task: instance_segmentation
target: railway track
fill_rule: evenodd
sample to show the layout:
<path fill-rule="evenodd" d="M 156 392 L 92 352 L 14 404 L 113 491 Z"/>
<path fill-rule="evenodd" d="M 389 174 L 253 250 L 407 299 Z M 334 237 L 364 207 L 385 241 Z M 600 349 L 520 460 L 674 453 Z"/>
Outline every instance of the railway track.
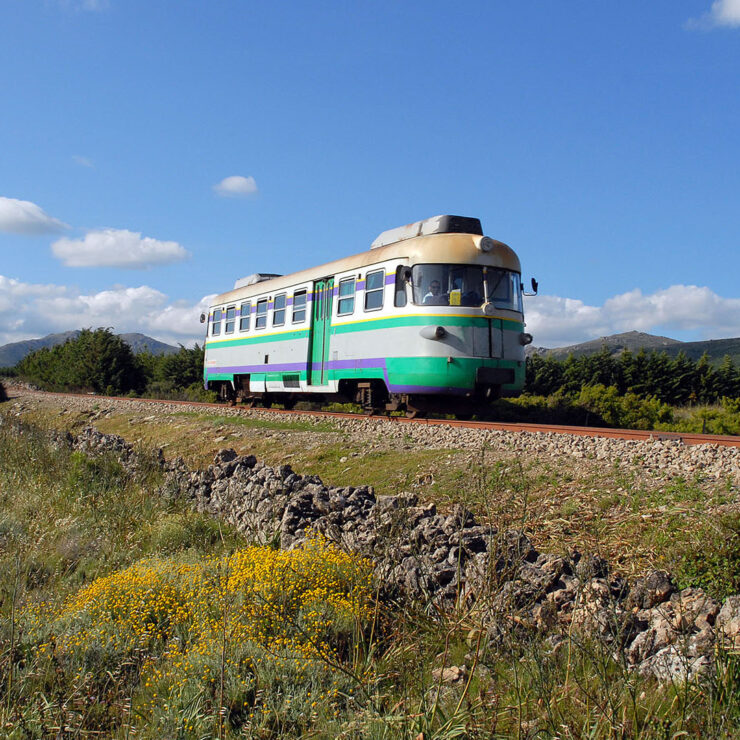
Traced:
<path fill-rule="evenodd" d="M 713 445 L 729 447 L 740 447 L 740 436 L 636 430 L 578 426 L 533 424 L 529 423 L 486 421 L 469 421 L 427 418 L 415 418 L 397 417 L 382 415 L 364 416 L 352 413 L 309 410 L 291 410 L 255 407 L 251 408 L 230 407 L 220 403 L 214 403 L 157 399 L 93 396 L 89 394 L 55 393 L 23 390 L 22 394 L 38 394 L 102 400 L 117 402 L 123 401 L 146 404 L 177 405 L 249 411 L 257 413 L 266 413 L 290 416 L 305 416 L 354 419 L 363 418 L 381 421 L 392 424 L 419 424 L 433 426 L 448 426 L 475 429 L 517 432 L 544 433 L 643 441 L 655 440 L 680 442 L 685 445 Z M 8 390 L 9 399 L 16 397 L 19 390 L 10 386 Z"/>

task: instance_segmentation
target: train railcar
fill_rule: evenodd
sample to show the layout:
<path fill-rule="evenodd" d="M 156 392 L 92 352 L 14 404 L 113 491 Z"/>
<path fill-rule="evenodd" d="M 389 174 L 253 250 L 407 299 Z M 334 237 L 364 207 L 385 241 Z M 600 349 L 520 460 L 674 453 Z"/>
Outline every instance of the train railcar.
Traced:
<path fill-rule="evenodd" d="M 217 296 L 202 321 L 207 323 L 203 382 L 224 400 L 283 404 L 289 408 L 302 398 L 335 398 L 359 403 L 367 410 L 402 410 L 410 416 L 424 410 L 468 415 L 493 398 L 520 394 L 524 381 L 525 364 L 524 347 L 533 339 L 524 329 L 520 259 L 505 243 L 483 235 L 479 219 L 445 215 L 431 218 L 381 233 L 368 251 L 289 275 L 254 275 L 236 282 L 235 289 Z"/>

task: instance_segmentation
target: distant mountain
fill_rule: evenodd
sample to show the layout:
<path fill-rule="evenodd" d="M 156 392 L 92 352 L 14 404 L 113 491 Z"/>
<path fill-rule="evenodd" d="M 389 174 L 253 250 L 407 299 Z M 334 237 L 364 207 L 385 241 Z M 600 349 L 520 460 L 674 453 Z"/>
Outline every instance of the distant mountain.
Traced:
<path fill-rule="evenodd" d="M 40 338 L 11 343 L 0 346 L 0 367 L 12 367 L 30 353 L 46 347 L 53 347 L 79 335 L 80 330 L 74 330 L 61 333 L 53 334 Z M 128 333 L 119 335 L 132 349 L 135 354 L 149 351 L 155 355 L 168 354 L 176 352 L 180 349 L 139 333 Z"/>
<path fill-rule="evenodd" d="M 180 348 L 159 341 L 146 335 L 139 333 L 128 333 L 119 335 L 131 348 L 136 355 L 144 352 L 148 352 L 154 355 L 158 355 L 176 353 Z"/>
<path fill-rule="evenodd" d="M 562 360 L 572 354 L 576 357 L 598 353 L 606 346 L 612 355 L 617 355 L 626 350 L 638 352 L 642 349 L 649 351 L 665 352 L 672 357 L 683 351 L 690 359 L 698 359 L 706 352 L 711 362 L 716 365 L 728 354 L 735 362 L 740 365 L 740 338 L 686 342 L 636 331 L 631 331 L 608 336 L 582 343 L 553 349 L 534 347 L 528 350 L 528 355 L 537 354 Z"/>
<path fill-rule="evenodd" d="M 732 338 L 728 339 L 711 340 L 692 342 L 683 342 L 676 346 L 672 346 L 666 349 L 669 355 L 674 356 L 681 350 L 691 359 L 698 359 L 706 352 L 710 360 L 715 364 L 722 361 L 725 356 L 730 356 L 736 365 L 740 365 L 740 338 Z"/>
<path fill-rule="evenodd" d="M 0 347 L 0 367 L 11 367 L 15 365 L 28 354 L 46 347 L 53 347 L 79 335 L 79 330 L 74 330 L 55 334 L 51 334 L 41 338 L 22 341 L 7 344 Z"/>

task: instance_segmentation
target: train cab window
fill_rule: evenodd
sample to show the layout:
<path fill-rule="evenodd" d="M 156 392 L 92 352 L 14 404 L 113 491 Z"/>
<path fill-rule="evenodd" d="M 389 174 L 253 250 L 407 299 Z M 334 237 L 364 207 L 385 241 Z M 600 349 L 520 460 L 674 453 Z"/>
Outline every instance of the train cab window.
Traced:
<path fill-rule="evenodd" d="M 211 335 L 214 336 L 220 335 L 221 329 L 222 309 L 215 309 L 213 312 L 212 324 L 211 331 Z"/>
<path fill-rule="evenodd" d="M 338 301 L 338 307 L 337 314 L 338 316 L 350 314 L 354 312 L 355 294 L 355 278 L 340 280 L 339 284 Z"/>
<path fill-rule="evenodd" d="M 236 311 L 235 306 L 231 306 L 226 308 L 225 334 L 229 334 L 234 332 Z"/>
<path fill-rule="evenodd" d="M 521 287 L 519 274 L 510 270 L 489 266 L 446 264 L 423 264 L 414 266 L 412 270 L 413 298 L 415 305 L 480 307 L 487 301 L 492 303 L 495 307 L 518 312 L 522 311 Z"/>
<path fill-rule="evenodd" d="M 384 295 L 384 282 L 385 274 L 384 270 L 376 270 L 378 271 L 368 272 L 366 276 L 366 282 L 364 302 L 364 307 L 365 311 L 377 310 L 382 308 Z"/>
<path fill-rule="evenodd" d="M 286 304 L 286 294 L 275 296 L 274 302 L 273 321 L 273 326 L 281 326 L 285 324 Z"/>
<path fill-rule="evenodd" d="M 245 332 L 249 330 L 250 326 L 251 302 L 246 302 L 241 304 L 240 311 L 240 316 L 239 329 L 241 332 Z"/>
<path fill-rule="evenodd" d="M 407 304 L 407 299 L 406 286 L 410 275 L 410 271 L 408 267 L 401 265 L 396 269 L 394 305 L 397 307 L 405 307 Z"/>
<path fill-rule="evenodd" d="M 255 329 L 264 329 L 267 325 L 267 317 L 268 303 L 267 299 L 263 299 L 256 302 L 256 312 Z"/>
<path fill-rule="evenodd" d="M 489 269 L 487 277 L 489 300 L 497 307 L 518 311 L 522 311 L 522 301 L 520 277 L 518 273 L 507 271 Z"/>
<path fill-rule="evenodd" d="M 304 322 L 306 315 L 306 308 L 307 290 L 296 291 L 293 297 L 292 322 L 295 323 Z"/>

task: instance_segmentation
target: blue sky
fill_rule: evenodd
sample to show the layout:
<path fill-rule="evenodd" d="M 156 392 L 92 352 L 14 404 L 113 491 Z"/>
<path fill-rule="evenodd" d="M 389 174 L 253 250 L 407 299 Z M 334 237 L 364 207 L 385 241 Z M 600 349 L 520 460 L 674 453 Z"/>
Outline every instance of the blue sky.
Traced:
<path fill-rule="evenodd" d="M 510 244 L 520 254 L 525 278 L 538 277 L 541 295 L 527 302 L 528 326 L 539 346 L 555 346 L 634 329 L 690 340 L 740 335 L 740 0 L 655 0 L 639 3 L 462 1 L 282 3 L 110 0 L 4 0 L 0 31 L 0 279 L 0 344 L 82 326 L 107 326 L 187 343 L 201 337 L 197 318 L 206 297 L 230 288 L 236 278 L 256 271 L 287 272 L 364 250 L 382 230 L 441 213 L 478 216 L 487 234 Z"/>

